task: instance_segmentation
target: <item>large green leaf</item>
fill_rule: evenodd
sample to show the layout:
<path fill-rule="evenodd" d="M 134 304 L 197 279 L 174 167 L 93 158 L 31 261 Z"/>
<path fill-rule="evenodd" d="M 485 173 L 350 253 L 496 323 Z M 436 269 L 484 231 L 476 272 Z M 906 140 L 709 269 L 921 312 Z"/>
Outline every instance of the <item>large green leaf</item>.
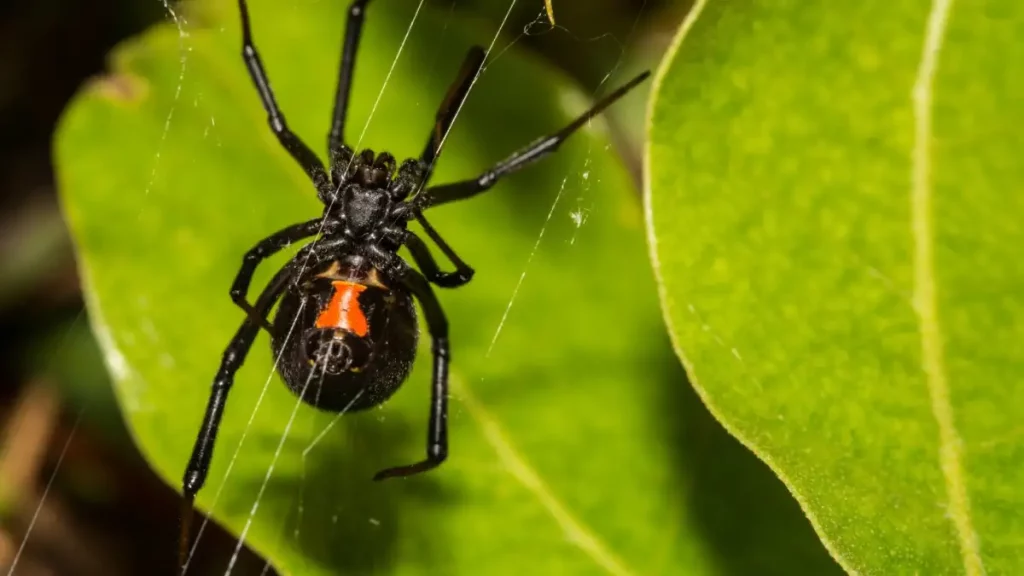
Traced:
<path fill-rule="evenodd" d="M 438 470 L 416 478 L 372 483 L 374 471 L 421 457 L 427 416 L 428 341 L 409 383 L 382 409 L 339 419 L 301 405 L 245 540 L 285 573 L 522 574 L 796 573 L 802 567 L 817 575 L 834 568 L 796 506 L 767 470 L 721 431 L 690 394 L 659 321 L 655 287 L 646 263 L 638 198 L 598 121 L 552 158 L 504 182 L 482 198 L 433 212 L 433 223 L 478 273 L 469 287 L 440 295 L 451 319 L 454 362 L 450 460 Z M 188 5 L 186 36 L 169 23 L 116 51 L 111 73 L 82 92 L 62 122 L 56 154 L 64 205 L 77 245 L 91 316 L 133 435 L 155 470 L 177 489 L 223 348 L 243 317 L 226 294 L 243 252 L 265 234 L 320 212 L 312 188 L 272 136 L 240 59 L 236 5 L 228 0 Z M 434 113 L 470 41 L 490 40 L 491 29 L 472 36 L 451 19 L 421 12 L 393 74 L 388 71 L 415 6 L 383 1 L 372 4 L 358 67 L 349 139 L 356 140 L 386 78 L 391 75 L 363 144 L 411 155 L 422 148 Z M 558 74 L 504 49 L 482 75 L 446 146 L 437 181 L 476 174 L 522 144 L 565 123 L 587 103 Z M 296 401 L 272 374 L 268 341 L 259 337 L 231 392 L 208 484 L 197 503 L 236 534 L 243 531 Z M 293 128 L 318 150 L 324 141 L 344 16 L 343 1 L 251 2 L 255 34 L 279 100 Z M 287 256 L 264 265 L 253 285 L 258 287 Z"/>
<path fill-rule="evenodd" d="M 850 571 L 874 574 L 1021 574 L 1024 570 L 1024 452 L 1020 424 L 1024 416 L 1024 263 L 1017 253 L 1024 244 L 1024 155 L 1024 83 L 1015 71 L 1024 66 L 1024 4 L 1014 1 L 726 2 L 700 1 L 661 72 L 649 123 L 649 230 L 665 314 L 678 351 L 704 400 L 722 423 L 774 469 L 796 496 L 834 556 Z"/>

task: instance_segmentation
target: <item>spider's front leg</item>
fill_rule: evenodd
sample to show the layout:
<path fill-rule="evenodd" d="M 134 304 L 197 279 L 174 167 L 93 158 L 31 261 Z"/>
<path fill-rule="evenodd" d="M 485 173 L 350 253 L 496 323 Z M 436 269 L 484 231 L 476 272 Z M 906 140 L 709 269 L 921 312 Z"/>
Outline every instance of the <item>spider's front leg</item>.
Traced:
<path fill-rule="evenodd" d="M 473 46 L 468 51 L 458 75 L 450 87 L 436 114 L 435 124 L 421 157 L 421 162 L 428 168 L 423 181 L 424 185 L 429 180 L 433 171 L 435 162 L 441 150 L 441 146 L 458 113 L 465 102 L 471 88 L 482 69 L 486 54 L 485 50 L 479 46 Z"/>
<path fill-rule="evenodd" d="M 558 132 L 540 139 L 513 154 L 476 178 L 429 188 L 424 191 L 420 205 L 423 210 L 429 207 L 469 198 L 490 189 L 502 178 L 554 152 L 570 136 L 594 117 L 643 81 L 649 76 L 649 72 L 644 72 L 605 97 Z"/>
<path fill-rule="evenodd" d="M 430 410 L 426 451 L 426 458 L 422 461 L 409 465 L 390 468 L 380 471 L 374 476 L 374 480 L 382 480 L 386 478 L 409 476 L 430 470 L 438 466 L 446 459 L 448 452 L 448 371 L 450 359 L 448 336 L 448 324 L 442 308 L 426 279 L 418 271 L 406 267 L 401 279 L 402 284 L 421 302 L 429 332 L 432 338 L 433 367 Z"/>
<path fill-rule="evenodd" d="M 238 0 L 238 6 L 241 19 L 242 33 L 242 56 L 267 115 L 268 124 L 279 142 L 300 166 L 314 184 L 321 198 L 328 196 L 331 188 L 323 163 L 296 134 L 290 130 L 274 96 L 269 80 L 255 45 L 253 38 L 247 4 L 245 0 Z"/>
<path fill-rule="evenodd" d="M 344 142 L 344 130 L 355 66 L 356 55 L 365 19 L 365 12 L 370 0 L 353 0 L 349 6 L 337 83 L 331 127 L 328 138 L 328 152 L 333 155 L 340 149 Z"/>
<path fill-rule="evenodd" d="M 247 301 L 247 293 L 255 271 L 261 262 L 290 244 L 317 234 L 324 226 L 322 219 L 318 218 L 306 222 L 290 226 L 275 233 L 259 242 L 248 251 L 243 258 L 243 262 L 231 287 L 230 294 L 232 301 L 248 314 L 251 319 L 269 332 L 273 331 L 266 317 L 266 311 L 259 313 L 254 306 Z"/>

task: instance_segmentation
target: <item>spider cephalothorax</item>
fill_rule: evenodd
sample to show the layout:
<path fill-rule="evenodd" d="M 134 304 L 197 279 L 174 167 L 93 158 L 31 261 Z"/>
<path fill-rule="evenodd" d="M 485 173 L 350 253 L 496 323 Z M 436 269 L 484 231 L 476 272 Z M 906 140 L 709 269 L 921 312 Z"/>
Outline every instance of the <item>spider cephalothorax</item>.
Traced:
<path fill-rule="evenodd" d="M 614 91 L 560 131 L 538 140 L 474 178 L 440 186 L 427 186 L 445 137 L 483 66 L 485 54 L 481 47 L 470 48 L 458 76 L 441 105 L 421 156 L 398 165 L 391 153 L 366 150 L 356 154 L 342 140 L 357 47 L 368 0 L 354 0 L 350 6 L 332 122 L 328 138 L 330 169 L 290 130 L 278 106 L 254 44 L 245 0 L 238 0 L 242 26 L 243 58 L 268 116 L 271 131 L 309 177 L 325 209 L 321 217 L 287 227 L 261 240 L 245 254 L 230 291 L 231 300 L 247 314 L 225 351 L 213 383 L 205 415 L 183 479 L 185 506 L 182 524 L 180 558 L 183 569 L 188 557 L 189 523 L 194 497 L 205 481 L 226 399 L 235 375 L 261 328 L 269 333 L 279 372 L 287 385 L 304 402 L 335 413 L 375 407 L 393 394 L 407 377 L 413 362 L 419 333 L 413 298 L 419 300 L 432 341 L 433 365 L 426 456 L 421 462 L 382 470 L 374 479 L 415 474 L 437 467 L 448 454 L 447 426 L 449 345 L 447 319 L 430 285 L 452 288 L 469 283 L 475 271 L 462 261 L 422 215 L 427 208 L 471 197 L 492 187 L 499 179 L 555 151 L 568 136 L 647 77 L 646 72 Z M 315 236 L 275 274 L 252 304 L 247 292 L 258 264 L 288 245 Z M 414 218 L 455 268 L 452 272 L 441 271 L 425 242 L 406 225 Z M 396 254 L 403 245 L 408 249 L 419 271 Z M 277 302 L 273 323 L 267 319 Z"/>
<path fill-rule="evenodd" d="M 321 200 L 325 205 L 324 221 L 335 220 L 330 226 L 337 226 L 351 239 L 362 239 L 375 234 L 374 240 L 389 226 L 398 226 L 404 229 L 407 221 L 415 216 L 414 207 L 403 202 L 422 182 L 426 168 L 420 160 L 407 159 L 397 171 L 395 158 L 388 152 L 377 154 L 367 149 L 355 155 L 345 147 L 336 155 L 331 171 L 331 181 L 328 194 L 322 195 Z"/>

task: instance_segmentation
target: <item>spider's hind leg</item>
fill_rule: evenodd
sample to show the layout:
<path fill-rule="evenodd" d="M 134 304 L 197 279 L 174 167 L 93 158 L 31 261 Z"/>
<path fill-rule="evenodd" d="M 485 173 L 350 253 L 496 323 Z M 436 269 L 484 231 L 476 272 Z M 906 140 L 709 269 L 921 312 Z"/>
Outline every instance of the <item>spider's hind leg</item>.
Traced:
<path fill-rule="evenodd" d="M 234 382 L 235 375 L 244 361 L 261 327 L 247 316 L 223 353 L 220 366 L 213 381 L 204 416 L 182 480 L 183 508 L 180 522 L 179 547 L 179 563 L 182 570 L 186 567 L 190 557 L 191 545 L 190 529 L 195 496 L 205 483 L 228 394 Z M 253 307 L 257 316 L 264 315 L 285 290 L 296 269 L 297 256 L 279 270 L 264 289 Z"/>
<path fill-rule="evenodd" d="M 413 464 L 388 468 L 380 471 L 374 476 L 374 480 L 415 475 L 435 468 L 445 461 L 448 454 L 448 402 L 449 386 L 448 377 L 450 357 L 448 335 L 448 324 L 442 308 L 426 279 L 418 272 L 410 268 L 405 271 L 401 282 L 419 301 L 423 309 L 428 329 L 432 338 L 433 366 L 429 418 L 425 459 Z"/>

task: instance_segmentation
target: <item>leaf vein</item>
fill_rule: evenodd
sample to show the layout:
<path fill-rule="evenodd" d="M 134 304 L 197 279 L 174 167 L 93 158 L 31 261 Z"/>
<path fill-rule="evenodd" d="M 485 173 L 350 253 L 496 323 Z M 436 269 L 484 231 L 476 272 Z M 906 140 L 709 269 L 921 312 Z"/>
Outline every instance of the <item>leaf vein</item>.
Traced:
<path fill-rule="evenodd" d="M 510 474 L 533 494 L 564 531 L 569 540 L 578 547 L 598 565 L 608 573 L 617 576 L 631 576 L 635 573 L 628 569 L 590 530 L 571 514 L 567 508 L 551 491 L 537 473 L 514 447 L 496 420 L 461 380 L 451 376 L 452 384 L 469 413 L 483 430 L 486 440 L 494 450 Z"/>
<path fill-rule="evenodd" d="M 928 19 L 922 55 L 913 90 L 914 140 L 912 153 L 911 210 L 914 251 L 914 306 L 920 326 L 923 368 L 933 413 L 939 428 L 939 459 L 950 509 L 950 515 L 958 538 L 965 574 L 979 576 L 985 573 L 979 549 L 978 537 L 973 525 L 962 465 L 962 439 L 956 429 L 944 361 L 943 340 L 938 316 L 933 247 L 931 156 L 933 86 L 940 52 L 953 0 L 934 0 Z"/>

